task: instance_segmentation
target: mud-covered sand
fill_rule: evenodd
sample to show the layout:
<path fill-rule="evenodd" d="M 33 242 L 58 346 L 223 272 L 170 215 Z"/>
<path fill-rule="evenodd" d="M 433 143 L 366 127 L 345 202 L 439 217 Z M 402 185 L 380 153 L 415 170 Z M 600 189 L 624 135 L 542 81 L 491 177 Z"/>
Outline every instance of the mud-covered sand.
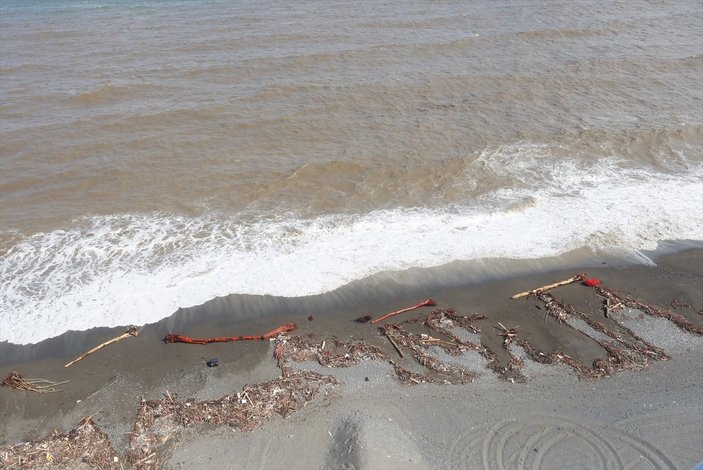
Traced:
<path fill-rule="evenodd" d="M 610 328 L 626 328 L 670 357 L 668 361 L 648 361 L 644 370 L 623 370 L 603 379 L 585 379 L 564 363 L 537 364 L 516 344 L 504 349 L 501 325 L 514 329 L 536 352 L 564 354 L 588 366 L 608 355 L 599 343 L 547 314 L 544 304 L 534 298 L 509 300 L 511 294 L 585 272 L 608 286 L 679 315 L 692 325 L 703 325 L 703 249 L 695 249 L 660 257 L 656 267 L 588 268 L 528 275 L 476 285 L 409 293 L 369 304 L 326 311 L 314 309 L 325 304 L 318 299 L 285 300 L 267 299 L 273 314 L 256 320 L 233 323 L 225 316 L 233 301 L 220 298 L 195 322 L 190 311 L 181 311 L 172 318 L 143 328 L 138 336 L 110 346 L 65 369 L 63 365 L 88 348 L 125 331 L 125 327 L 73 333 L 32 346 L 0 345 L 0 375 L 16 370 L 25 376 L 70 382 L 61 386 L 62 392 L 41 394 L 0 387 L 0 456 L 18 442 L 42 438 L 53 431 L 68 432 L 88 415 L 108 436 L 120 459 L 113 466 L 128 468 L 126 449 L 141 399 L 158 400 L 166 396 L 198 403 L 241 391 L 243 386 L 275 379 L 282 374 L 273 357 L 274 342 L 266 341 L 207 345 L 164 344 L 161 340 L 167 332 L 199 337 L 259 334 L 293 320 L 300 327 L 291 336 L 313 335 L 315 341 L 359 339 L 382 350 L 387 359 L 362 361 L 350 368 L 326 368 L 316 362 L 290 363 L 295 370 L 310 370 L 337 377 L 343 384 L 323 390 L 302 409 L 282 418 L 276 414 L 252 431 L 242 431 L 233 426 L 205 424 L 176 430 L 157 450 L 158 465 L 172 468 L 290 468 L 364 468 L 690 468 L 703 459 L 703 398 L 700 389 L 703 377 L 701 336 L 686 332 L 669 321 L 627 308 L 602 316 L 602 299 L 593 289 L 576 284 L 554 289 L 554 296 Z M 406 350 L 402 359 L 376 326 L 352 321 L 363 314 L 377 315 L 411 305 L 428 296 L 436 300 L 439 308 L 452 308 L 461 315 L 482 314 L 487 318 L 476 322 L 482 333 L 475 339 L 495 353 L 500 367 L 508 367 L 512 357 L 522 357 L 524 384 L 507 373 L 502 377 L 485 366 L 485 358 L 470 350 L 455 358 L 433 349 L 434 357 L 476 373 L 475 381 L 461 385 L 401 383 L 389 361 L 419 375 L 429 372 Z M 427 307 L 389 319 L 386 324 L 425 317 L 433 308 Z M 406 330 L 450 340 L 417 324 L 405 323 Z M 208 369 L 204 361 L 217 356 L 221 366 Z"/>

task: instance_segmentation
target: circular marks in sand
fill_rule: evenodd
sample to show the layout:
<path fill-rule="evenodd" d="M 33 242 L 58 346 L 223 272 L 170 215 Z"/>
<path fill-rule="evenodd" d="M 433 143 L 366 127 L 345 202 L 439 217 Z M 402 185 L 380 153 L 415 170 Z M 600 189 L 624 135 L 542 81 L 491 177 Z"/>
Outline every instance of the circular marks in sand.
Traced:
<path fill-rule="evenodd" d="M 519 418 L 501 421 L 489 429 L 482 443 L 481 454 L 483 468 L 500 469 L 562 469 L 567 461 L 571 468 L 605 469 L 675 469 L 676 467 L 666 455 L 650 443 L 645 440 L 615 428 L 602 428 L 560 416 L 550 415 L 528 415 Z M 471 460 L 467 454 L 471 446 L 456 442 L 452 449 L 454 461 Z"/>

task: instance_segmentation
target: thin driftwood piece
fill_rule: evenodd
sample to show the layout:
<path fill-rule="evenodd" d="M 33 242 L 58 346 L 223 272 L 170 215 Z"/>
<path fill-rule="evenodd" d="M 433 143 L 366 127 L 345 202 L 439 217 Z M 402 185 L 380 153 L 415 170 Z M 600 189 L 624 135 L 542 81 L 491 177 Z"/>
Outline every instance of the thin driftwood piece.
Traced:
<path fill-rule="evenodd" d="M 265 340 L 274 338 L 281 334 L 296 330 L 298 326 L 294 323 L 288 323 L 261 335 L 247 335 L 227 337 L 199 338 L 192 338 L 182 335 L 167 334 L 164 338 L 164 343 L 176 343 L 176 342 L 192 344 L 200 344 L 202 345 L 211 343 L 222 342 L 244 341 L 251 340 Z"/>
<path fill-rule="evenodd" d="M 396 315 L 410 311 L 426 306 L 435 306 L 436 302 L 432 299 L 427 299 L 413 306 L 395 311 L 391 312 L 371 321 L 372 324 L 374 324 Z"/>
<path fill-rule="evenodd" d="M 131 336 L 138 336 L 139 330 L 136 326 L 132 326 L 124 333 L 114 338 L 102 343 L 78 357 L 64 366 L 66 368 L 92 354 L 106 346 L 120 341 Z"/>
<path fill-rule="evenodd" d="M 511 299 L 516 299 L 528 296 L 536 293 L 541 292 L 558 287 L 565 285 L 571 284 L 575 282 L 579 282 L 586 278 L 586 274 L 577 274 L 571 278 L 546 285 L 527 291 L 521 292 L 511 296 Z"/>
<path fill-rule="evenodd" d="M 396 350 L 401 358 L 405 357 L 404 356 L 399 346 L 392 337 L 392 336 L 387 335 L 383 329 L 382 331 L 383 333 L 393 346 Z"/>

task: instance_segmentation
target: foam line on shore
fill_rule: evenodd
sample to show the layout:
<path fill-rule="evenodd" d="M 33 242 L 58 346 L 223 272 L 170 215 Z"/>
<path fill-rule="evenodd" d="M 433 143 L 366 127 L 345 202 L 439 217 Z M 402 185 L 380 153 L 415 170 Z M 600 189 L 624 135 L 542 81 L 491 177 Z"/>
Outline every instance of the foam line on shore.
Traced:
<path fill-rule="evenodd" d="M 609 250 L 633 261 L 650 262 L 640 251 L 655 249 L 659 241 L 670 239 L 701 239 L 703 220 L 700 211 L 700 174 L 686 176 L 618 169 L 605 164 L 600 168 L 591 168 L 588 174 L 575 174 L 580 169 L 559 168 L 561 176 L 541 189 L 502 189 L 470 206 L 441 211 L 432 209 L 393 209 L 358 215 L 324 216 L 309 220 L 282 218 L 254 221 L 214 214 L 198 218 L 159 214 L 130 214 L 87 218 L 77 221 L 71 229 L 40 233 L 22 239 L 0 257 L 0 276 L 5 287 L 0 295 L 0 339 L 16 343 L 32 343 L 69 331 L 94 327 L 150 323 L 169 316 L 178 308 L 199 305 L 212 298 L 232 294 L 264 294 L 291 297 L 324 293 L 378 273 L 439 266 L 458 261 L 496 259 L 536 259 L 556 256 L 574 250 Z"/>

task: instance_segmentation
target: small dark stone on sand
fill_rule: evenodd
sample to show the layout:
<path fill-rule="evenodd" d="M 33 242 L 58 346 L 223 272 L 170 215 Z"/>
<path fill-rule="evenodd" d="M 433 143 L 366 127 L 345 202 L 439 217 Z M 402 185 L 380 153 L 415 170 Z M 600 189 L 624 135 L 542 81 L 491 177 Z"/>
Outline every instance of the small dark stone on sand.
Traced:
<path fill-rule="evenodd" d="M 308 321 L 313 321 L 313 319 L 314 319 L 312 315 L 311 315 L 309 316 L 308 317 Z"/>
<path fill-rule="evenodd" d="M 369 378 L 367 377 L 366 376 L 364 380 L 367 382 L 369 381 Z"/>

